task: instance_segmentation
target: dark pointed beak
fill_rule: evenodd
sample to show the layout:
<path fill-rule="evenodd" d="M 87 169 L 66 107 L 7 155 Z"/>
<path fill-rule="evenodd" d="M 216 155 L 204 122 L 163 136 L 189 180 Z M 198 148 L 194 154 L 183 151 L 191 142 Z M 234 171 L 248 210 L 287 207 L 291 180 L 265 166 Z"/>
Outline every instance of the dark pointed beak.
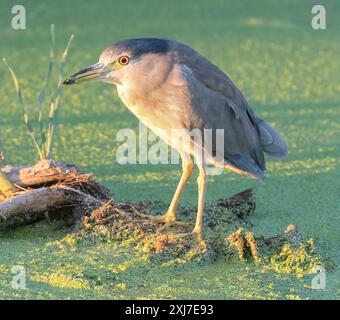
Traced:
<path fill-rule="evenodd" d="M 92 80 L 99 79 L 105 75 L 112 70 L 112 69 L 108 67 L 101 63 L 97 63 L 82 70 L 72 75 L 63 82 L 63 85 L 69 85 L 78 83 L 83 82 L 88 80 Z"/>

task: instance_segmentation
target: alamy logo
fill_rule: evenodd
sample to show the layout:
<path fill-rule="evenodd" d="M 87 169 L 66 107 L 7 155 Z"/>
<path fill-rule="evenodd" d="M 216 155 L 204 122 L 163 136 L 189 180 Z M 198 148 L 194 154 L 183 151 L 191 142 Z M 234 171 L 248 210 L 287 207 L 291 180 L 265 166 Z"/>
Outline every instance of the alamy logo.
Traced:
<path fill-rule="evenodd" d="M 26 271 L 24 266 L 20 265 L 16 265 L 12 267 L 11 272 L 13 275 L 12 282 L 11 280 L 12 288 L 16 290 L 25 289 L 26 287 Z"/>
<path fill-rule="evenodd" d="M 316 5 L 312 7 L 311 13 L 314 15 L 311 22 L 311 25 L 314 30 L 322 30 L 326 29 L 326 10 L 324 6 L 320 5 Z"/>
<path fill-rule="evenodd" d="M 22 5 L 16 5 L 12 7 L 11 13 L 14 15 L 12 19 L 11 25 L 14 30 L 22 30 L 26 29 L 26 10 L 24 6 Z"/>
<path fill-rule="evenodd" d="M 311 285 L 312 289 L 318 290 L 322 290 L 326 289 L 326 271 L 324 267 L 322 266 L 316 265 L 315 267 L 314 265 L 313 272 L 317 274 L 312 278 L 312 280 Z"/>
<path fill-rule="evenodd" d="M 11 10 L 12 15 L 13 15 L 11 23 L 12 28 L 15 30 L 25 30 L 26 28 L 26 8 L 22 5 L 14 5 Z M 314 5 L 311 10 L 311 13 L 314 15 L 311 22 L 311 25 L 314 30 L 325 30 L 326 28 L 326 10 L 324 6 L 322 5 Z"/>
<path fill-rule="evenodd" d="M 189 154 L 193 154 L 199 159 L 206 159 L 211 166 L 205 166 L 207 175 L 218 175 L 223 173 L 223 166 L 217 164 L 224 164 L 224 129 L 192 129 L 191 131 L 180 129 L 170 129 L 168 139 L 172 148 L 169 149 L 168 144 L 162 140 L 157 138 L 156 134 L 152 131 L 148 132 L 148 130 L 140 121 L 138 135 L 133 129 L 127 128 L 120 129 L 117 133 L 115 141 L 121 144 L 117 147 L 116 156 L 117 163 L 122 165 L 129 164 L 144 164 L 148 163 L 153 164 L 180 164 L 178 149 Z"/>

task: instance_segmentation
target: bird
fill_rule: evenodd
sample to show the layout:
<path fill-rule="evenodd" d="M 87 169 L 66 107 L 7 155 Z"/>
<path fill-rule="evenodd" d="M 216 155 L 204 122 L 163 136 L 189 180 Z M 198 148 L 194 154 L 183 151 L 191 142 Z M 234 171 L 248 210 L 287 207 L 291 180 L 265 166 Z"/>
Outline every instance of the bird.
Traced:
<path fill-rule="evenodd" d="M 168 225 L 179 224 L 176 214 L 181 196 L 196 164 L 198 168 L 198 200 L 196 222 L 191 234 L 202 240 L 203 228 L 203 217 L 208 176 L 207 167 L 211 164 L 224 169 L 228 169 L 242 175 L 247 175 L 260 181 L 264 180 L 266 168 L 265 163 L 265 154 L 277 159 L 286 159 L 288 152 L 287 144 L 277 130 L 254 113 L 243 94 L 229 77 L 221 69 L 191 47 L 178 41 L 159 38 L 139 38 L 122 40 L 114 43 L 103 51 L 98 62 L 72 75 L 63 82 L 64 85 L 78 84 L 90 80 L 96 80 L 116 86 L 118 95 L 127 108 L 146 126 L 169 145 L 177 149 L 182 161 L 182 176 L 165 215 L 155 217 L 155 221 L 162 221 Z M 179 130 L 189 143 L 178 143 L 174 141 L 172 130 Z M 208 130 L 214 138 L 208 139 L 204 133 Z M 202 135 L 196 139 L 192 131 Z"/>

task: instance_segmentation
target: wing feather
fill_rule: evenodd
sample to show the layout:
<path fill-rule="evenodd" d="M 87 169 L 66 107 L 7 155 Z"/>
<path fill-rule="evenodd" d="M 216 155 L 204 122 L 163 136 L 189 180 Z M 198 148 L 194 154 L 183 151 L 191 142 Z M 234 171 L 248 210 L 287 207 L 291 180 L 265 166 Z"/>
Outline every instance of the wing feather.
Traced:
<path fill-rule="evenodd" d="M 217 129 L 224 129 L 224 159 L 227 164 L 243 172 L 262 180 L 264 176 L 265 166 L 265 162 L 258 125 L 258 119 L 253 112 L 242 94 L 228 76 L 223 73 L 220 69 L 191 48 L 181 44 L 177 44 L 177 63 L 184 65 L 191 71 L 186 71 L 186 78 L 188 82 L 188 90 L 191 101 L 191 114 L 189 124 L 189 129 L 211 129 L 216 132 Z M 219 150 L 211 150 L 215 154 Z"/>

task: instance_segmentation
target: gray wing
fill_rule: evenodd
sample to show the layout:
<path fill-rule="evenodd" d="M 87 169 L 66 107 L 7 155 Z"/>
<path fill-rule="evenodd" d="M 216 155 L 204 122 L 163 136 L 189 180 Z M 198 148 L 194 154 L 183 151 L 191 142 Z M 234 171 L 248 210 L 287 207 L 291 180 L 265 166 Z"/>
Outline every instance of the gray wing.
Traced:
<path fill-rule="evenodd" d="M 259 179 L 263 180 L 265 168 L 265 161 L 258 124 L 261 120 L 256 117 L 242 94 L 239 90 L 233 83 L 221 70 L 191 48 L 184 45 L 178 44 L 177 50 L 178 54 L 177 59 L 177 63 L 184 65 L 188 69 L 186 73 L 189 89 L 189 94 L 191 99 L 190 122 L 188 125 L 190 129 L 212 129 L 214 138 L 214 131 L 220 129 L 224 129 L 224 158 L 225 162 L 233 167 Z M 214 150 L 216 142 L 212 141 L 212 151 L 214 157 L 218 150 Z"/>

